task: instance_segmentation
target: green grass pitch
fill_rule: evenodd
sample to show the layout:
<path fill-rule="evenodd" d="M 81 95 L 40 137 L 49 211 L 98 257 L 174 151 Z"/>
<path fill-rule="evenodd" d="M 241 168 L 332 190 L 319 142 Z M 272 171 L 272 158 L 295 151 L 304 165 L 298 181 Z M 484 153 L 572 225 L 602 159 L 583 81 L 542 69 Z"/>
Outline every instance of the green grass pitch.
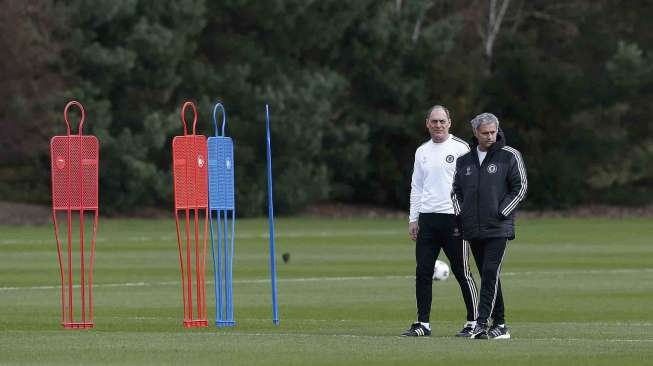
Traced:
<path fill-rule="evenodd" d="M 183 329 L 182 324 L 182 303 L 175 226 L 173 220 L 100 220 L 94 275 L 95 328 L 91 330 L 64 330 L 60 325 L 59 274 L 52 226 L 0 228 L 0 364 L 54 364 L 77 365 L 104 364 L 311 365 L 482 364 L 489 365 L 640 365 L 653 363 L 653 221 L 649 219 L 531 219 L 518 221 L 518 238 L 509 244 L 502 273 L 507 319 L 514 338 L 508 341 L 474 341 L 452 337 L 464 323 L 464 305 L 454 278 L 435 284 L 432 318 L 433 337 L 412 339 L 397 337 L 415 319 L 413 243 L 408 239 L 406 220 L 289 218 L 277 220 L 277 253 L 281 326 L 272 326 L 266 220 L 237 220 L 234 284 L 236 328 Z M 207 284 L 209 324 L 215 321 L 213 285 Z M 209 252 L 206 279 L 213 279 Z M 286 265 L 279 259 L 285 251 L 292 255 Z"/>

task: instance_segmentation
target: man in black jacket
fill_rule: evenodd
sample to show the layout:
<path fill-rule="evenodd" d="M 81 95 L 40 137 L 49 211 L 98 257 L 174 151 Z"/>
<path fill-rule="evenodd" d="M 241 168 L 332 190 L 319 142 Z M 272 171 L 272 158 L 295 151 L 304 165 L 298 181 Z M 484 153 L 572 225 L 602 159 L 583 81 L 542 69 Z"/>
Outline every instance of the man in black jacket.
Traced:
<path fill-rule="evenodd" d="M 499 275 L 508 240 L 515 239 L 514 214 L 519 203 L 524 199 L 527 189 L 527 178 L 525 166 L 519 151 L 506 145 L 497 117 L 490 113 L 484 113 L 475 117 L 471 122 L 475 137 L 470 152 L 458 158 L 453 184 L 452 197 L 455 214 L 459 216 L 463 231 L 463 238 L 469 242 L 481 276 L 481 287 L 477 323 L 472 333 L 471 339 L 510 339 L 510 334 L 505 324 L 504 307 Z M 493 320 L 492 327 L 488 329 L 488 320 L 491 316 Z"/>

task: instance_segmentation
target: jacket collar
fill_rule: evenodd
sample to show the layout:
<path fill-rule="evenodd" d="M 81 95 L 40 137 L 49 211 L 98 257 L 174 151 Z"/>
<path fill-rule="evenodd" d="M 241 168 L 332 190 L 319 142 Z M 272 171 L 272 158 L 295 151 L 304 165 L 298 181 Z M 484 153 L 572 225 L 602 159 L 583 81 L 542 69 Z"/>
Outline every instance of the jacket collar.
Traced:
<path fill-rule="evenodd" d="M 499 128 L 497 133 L 497 137 L 496 142 L 492 145 L 488 151 L 488 153 L 490 153 L 500 149 L 506 146 L 505 136 L 501 128 Z M 476 154 L 476 151 L 479 144 L 478 141 L 475 136 L 473 136 L 471 142 L 472 151 Z"/>
<path fill-rule="evenodd" d="M 495 143 L 490 147 L 484 160 L 484 162 L 489 161 L 492 155 L 497 151 L 506 146 L 505 137 L 503 131 L 499 127 L 497 134 L 497 138 Z M 479 144 L 475 136 L 473 136 L 471 142 L 471 152 L 474 157 L 474 161 L 478 164 L 478 155 L 477 148 Z"/>

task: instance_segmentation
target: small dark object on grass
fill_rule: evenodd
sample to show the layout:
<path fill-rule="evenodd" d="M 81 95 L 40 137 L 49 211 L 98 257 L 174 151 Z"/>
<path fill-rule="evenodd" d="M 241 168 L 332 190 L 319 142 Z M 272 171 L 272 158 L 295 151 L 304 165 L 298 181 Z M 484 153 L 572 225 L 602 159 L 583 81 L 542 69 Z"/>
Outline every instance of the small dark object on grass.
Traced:
<path fill-rule="evenodd" d="M 288 263 L 290 259 L 290 253 L 287 252 L 282 254 L 282 258 L 284 263 Z"/>

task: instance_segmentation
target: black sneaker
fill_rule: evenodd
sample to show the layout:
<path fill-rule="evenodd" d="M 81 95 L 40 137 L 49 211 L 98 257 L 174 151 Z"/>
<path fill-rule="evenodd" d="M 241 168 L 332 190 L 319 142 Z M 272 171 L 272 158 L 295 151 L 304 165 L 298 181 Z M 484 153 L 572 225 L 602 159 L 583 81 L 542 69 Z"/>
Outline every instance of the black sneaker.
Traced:
<path fill-rule="evenodd" d="M 424 326 L 420 323 L 418 322 L 414 323 L 413 323 L 409 329 L 400 335 L 407 337 L 412 337 L 429 336 L 431 335 L 431 331 Z"/>
<path fill-rule="evenodd" d="M 488 339 L 488 334 L 487 325 L 482 323 L 477 323 L 470 337 L 472 339 Z"/>
<path fill-rule="evenodd" d="M 510 339 L 511 337 L 508 327 L 504 326 L 502 327 L 498 325 L 494 325 L 489 329 L 488 333 L 488 337 L 491 339 Z"/>
<path fill-rule="evenodd" d="M 472 327 L 470 323 L 467 323 L 463 328 L 461 331 L 456 334 L 456 337 L 470 337 L 472 334 L 474 328 Z"/>

